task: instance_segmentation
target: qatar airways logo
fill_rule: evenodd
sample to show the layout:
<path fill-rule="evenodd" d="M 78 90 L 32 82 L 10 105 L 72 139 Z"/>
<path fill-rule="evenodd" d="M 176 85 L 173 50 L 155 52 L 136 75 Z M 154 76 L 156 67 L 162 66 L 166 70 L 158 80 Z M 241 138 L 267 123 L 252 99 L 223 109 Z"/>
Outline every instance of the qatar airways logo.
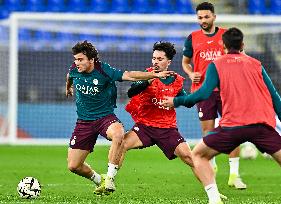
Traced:
<path fill-rule="evenodd" d="M 75 84 L 77 85 L 75 86 L 76 90 L 81 92 L 82 93 L 86 95 L 95 95 L 100 92 L 98 88 L 99 87 L 93 87 L 88 85 L 84 86 L 86 85 Z"/>
<path fill-rule="evenodd" d="M 200 54 L 200 58 L 201 58 L 207 61 L 212 61 L 216 59 L 222 55 L 222 52 L 220 51 L 201 51 Z"/>
<path fill-rule="evenodd" d="M 163 101 L 163 100 L 155 98 L 152 98 L 152 103 L 158 107 L 158 108 L 166 110 L 171 110 L 171 108 L 169 107 L 165 107 L 161 105 L 160 105 Z"/>

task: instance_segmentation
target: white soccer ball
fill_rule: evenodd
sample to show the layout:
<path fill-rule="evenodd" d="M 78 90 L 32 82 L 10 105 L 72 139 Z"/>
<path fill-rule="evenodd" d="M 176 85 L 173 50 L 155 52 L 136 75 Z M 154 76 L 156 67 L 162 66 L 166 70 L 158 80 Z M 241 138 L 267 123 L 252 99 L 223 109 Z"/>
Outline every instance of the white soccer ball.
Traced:
<path fill-rule="evenodd" d="M 39 197 L 41 192 L 41 186 L 39 182 L 36 178 L 32 177 L 24 177 L 19 183 L 17 187 L 17 191 L 20 197 L 22 198 L 29 199 L 33 199 Z"/>
<path fill-rule="evenodd" d="M 240 157 L 243 159 L 250 159 L 252 160 L 257 158 L 258 154 L 258 152 L 256 148 L 253 144 L 249 143 L 244 144 L 241 148 L 240 153 Z"/>

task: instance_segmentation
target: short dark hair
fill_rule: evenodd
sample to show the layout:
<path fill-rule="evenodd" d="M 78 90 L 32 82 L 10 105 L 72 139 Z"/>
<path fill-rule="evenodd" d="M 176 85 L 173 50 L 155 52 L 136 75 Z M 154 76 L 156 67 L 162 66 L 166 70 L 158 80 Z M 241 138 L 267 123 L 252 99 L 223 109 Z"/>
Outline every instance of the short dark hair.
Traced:
<path fill-rule="evenodd" d="M 214 6 L 212 3 L 207 2 L 203 2 L 199 4 L 198 4 L 196 8 L 196 12 L 198 12 L 200 10 L 209 10 L 213 13 L 215 13 Z"/>
<path fill-rule="evenodd" d="M 235 27 L 231 27 L 233 28 L 229 28 L 222 36 L 222 39 L 225 46 L 228 50 L 234 49 L 235 50 L 241 50 L 243 42 L 243 38 L 244 36 L 242 32 L 242 31 Z"/>
<path fill-rule="evenodd" d="M 94 61 L 98 61 L 99 59 L 98 52 L 94 45 L 93 46 L 90 42 L 86 42 L 88 41 L 86 40 L 82 42 L 78 42 L 73 48 L 72 46 L 72 54 L 75 55 L 81 53 L 82 53 L 87 56 L 89 60 L 92 59 L 94 59 Z"/>
<path fill-rule="evenodd" d="M 175 54 L 176 54 L 176 50 L 174 46 L 175 45 L 169 42 L 159 41 L 155 43 L 154 42 L 153 51 L 155 51 L 156 50 L 165 52 L 166 55 L 169 60 L 172 60 Z"/>

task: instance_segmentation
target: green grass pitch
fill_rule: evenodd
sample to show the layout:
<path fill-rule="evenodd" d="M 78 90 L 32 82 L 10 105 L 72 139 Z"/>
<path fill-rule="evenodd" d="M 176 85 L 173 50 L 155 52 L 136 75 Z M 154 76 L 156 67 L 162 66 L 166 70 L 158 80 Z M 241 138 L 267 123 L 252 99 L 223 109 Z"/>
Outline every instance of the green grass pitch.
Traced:
<path fill-rule="evenodd" d="M 117 191 L 110 196 L 96 197 L 93 193 L 93 186 L 88 180 L 70 173 L 67 169 L 66 161 L 67 151 L 67 147 L 63 146 L 0 146 L 0 203 L 68 203 L 133 204 L 167 204 L 179 203 L 192 204 L 207 203 L 207 198 L 203 189 L 192 173 L 190 169 L 178 159 L 169 162 L 157 147 L 153 147 L 142 150 L 129 150 L 123 166 L 119 171 L 116 179 Z M 217 176 L 217 181 L 220 191 L 228 197 L 227 204 L 245 203 L 262 204 L 281 203 L 281 169 L 274 161 L 265 159 L 261 155 L 255 160 L 240 160 L 240 171 L 241 175 L 248 186 L 247 190 L 240 191 L 228 187 L 227 182 L 229 169 L 227 156 L 221 155 L 216 158 L 219 168 Z M 38 179 L 42 186 L 41 196 L 35 200 L 27 200 L 19 198 L 16 189 L 18 183 L 24 176 L 32 176 Z M 107 169 L 107 158 L 108 146 L 97 146 L 94 152 L 88 158 L 87 162 L 99 172 L 105 173 Z"/>

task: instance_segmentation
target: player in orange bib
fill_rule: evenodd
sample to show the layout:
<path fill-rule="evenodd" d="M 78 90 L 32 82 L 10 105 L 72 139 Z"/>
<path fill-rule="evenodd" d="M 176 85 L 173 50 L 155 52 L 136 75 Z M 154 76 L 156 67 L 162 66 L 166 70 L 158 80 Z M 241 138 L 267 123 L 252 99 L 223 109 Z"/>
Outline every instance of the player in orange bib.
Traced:
<path fill-rule="evenodd" d="M 192 32 L 186 39 L 184 46 L 182 64 L 184 70 L 191 80 L 192 81 L 191 92 L 198 90 L 202 85 L 205 78 L 207 67 L 212 61 L 225 54 L 222 41 L 222 36 L 225 31 L 225 29 L 215 26 L 214 22 L 216 18 L 214 11 L 214 6 L 211 3 L 205 2 L 199 4 L 196 9 L 198 21 L 202 29 Z M 196 104 L 202 131 L 204 136 L 215 127 L 215 120 L 218 116 L 218 112 L 221 116 L 222 111 L 221 106 L 221 100 L 219 92 L 216 87 L 209 98 Z M 237 189 L 246 189 L 246 185 L 239 176 L 239 146 L 234 151 L 229 154 L 229 159 L 230 171 L 228 185 L 236 188 Z M 216 172 L 217 170 L 217 166 L 214 157 L 211 162 Z M 193 69 L 191 63 L 191 59 L 193 63 Z"/>
<path fill-rule="evenodd" d="M 126 151 L 135 148 L 144 148 L 156 145 L 160 148 L 169 160 L 179 157 L 183 162 L 192 167 L 193 165 L 190 148 L 181 135 L 178 130 L 176 120 L 176 112 L 174 108 L 168 108 L 160 105 L 164 97 L 169 96 L 173 97 L 186 95 L 186 94 L 183 88 L 183 84 L 184 78 L 178 74 L 174 74 L 176 75 L 154 80 L 144 81 L 140 81 L 132 85 L 128 92 L 129 97 L 132 97 L 129 103 L 127 104 L 126 109 L 132 116 L 135 122 L 135 124 L 131 130 L 126 133 L 123 143 L 124 148 L 119 167 L 122 164 Z M 169 42 L 160 42 L 155 43 L 153 47 L 152 67 L 146 69 L 149 72 L 156 72 L 164 70 L 167 70 L 176 52 L 174 45 Z"/>
<path fill-rule="evenodd" d="M 243 48 L 243 34 L 238 28 L 230 28 L 223 34 L 222 39 L 228 53 L 209 64 L 206 74 L 206 78 L 200 89 L 187 96 L 177 97 L 166 97 L 160 104 L 170 108 L 182 105 L 190 108 L 198 102 L 206 99 L 211 95 L 214 88 L 219 87 L 222 100 L 222 116 L 219 123 L 219 127 L 215 128 L 196 145 L 193 150 L 193 160 L 195 172 L 204 187 L 209 199 L 209 204 L 221 204 L 223 203 L 220 197 L 215 179 L 215 175 L 213 169 L 210 164 L 209 160 L 220 153 L 228 154 L 241 144 L 248 141 L 254 144 L 261 152 L 265 152 L 269 154 L 281 165 L 281 138 L 279 134 L 276 130 L 276 114 L 281 122 L 281 98 L 271 81 L 260 61 L 249 56 L 241 52 Z"/>

